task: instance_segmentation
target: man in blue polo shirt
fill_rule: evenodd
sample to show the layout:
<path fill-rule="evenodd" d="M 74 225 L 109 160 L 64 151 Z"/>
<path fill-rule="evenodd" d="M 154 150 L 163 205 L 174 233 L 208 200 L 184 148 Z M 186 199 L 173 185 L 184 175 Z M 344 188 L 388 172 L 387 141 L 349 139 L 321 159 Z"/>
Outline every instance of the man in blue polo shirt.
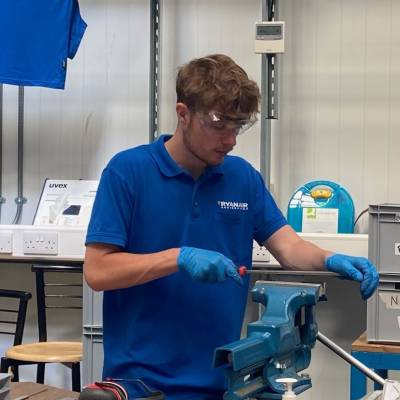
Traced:
<path fill-rule="evenodd" d="M 264 184 L 262 177 L 250 164 L 241 158 L 227 155 L 236 146 L 236 136 L 254 124 L 259 106 L 259 89 L 240 66 L 226 55 L 212 55 L 192 61 L 180 68 L 177 78 L 177 127 L 173 136 L 162 136 L 156 142 L 120 152 L 109 163 L 102 175 L 88 230 L 84 273 L 88 284 L 95 290 L 104 290 L 103 316 L 104 326 L 104 378 L 132 379 L 139 378 L 165 393 L 168 400 L 221 400 L 225 385 L 223 371 L 211 368 L 214 349 L 239 338 L 248 290 L 248 277 L 241 278 L 236 271 L 238 266 L 252 267 L 252 239 L 266 247 L 281 264 L 293 269 L 328 269 L 360 282 L 362 298 L 370 297 L 378 284 L 378 274 L 368 259 L 331 253 L 301 239 L 287 223 Z M 125 381 L 132 399 L 137 396 L 133 386 Z"/>

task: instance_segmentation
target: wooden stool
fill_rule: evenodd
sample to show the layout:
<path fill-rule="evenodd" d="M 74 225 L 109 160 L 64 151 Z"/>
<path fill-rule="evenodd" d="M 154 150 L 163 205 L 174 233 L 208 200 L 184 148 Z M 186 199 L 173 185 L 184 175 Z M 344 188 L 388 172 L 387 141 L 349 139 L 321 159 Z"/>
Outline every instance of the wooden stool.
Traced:
<path fill-rule="evenodd" d="M 388 375 L 388 370 L 400 370 L 400 342 L 398 345 L 394 344 L 368 343 L 366 339 L 366 331 L 361 336 L 352 343 L 351 350 L 351 354 L 358 360 L 373 370 L 384 379 L 387 379 Z M 366 395 L 367 383 L 367 379 L 365 375 L 353 366 L 351 366 L 350 389 L 350 400 L 358 400 Z M 382 386 L 374 382 L 374 390 L 382 390 Z"/>

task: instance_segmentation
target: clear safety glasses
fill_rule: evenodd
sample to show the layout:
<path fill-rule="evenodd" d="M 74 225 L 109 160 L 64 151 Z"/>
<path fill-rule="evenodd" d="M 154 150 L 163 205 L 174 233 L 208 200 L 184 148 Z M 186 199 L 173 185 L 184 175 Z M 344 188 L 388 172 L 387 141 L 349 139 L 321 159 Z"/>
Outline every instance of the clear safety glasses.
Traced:
<path fill-rule="evenodd" d="M 206 129 L 212 133 L 221 134 L 225 133 L 229 134 L 233 133 L 237 135 L 241 134 L 245 132 L 253 126 L 257 120 L 257 118 L 253 117 L 249 119 L 238 119 L 230 118 L 218 112 L 214 111 L 210 111 L 209 113 L 204 113 L 196 112 L 196 116 L 197 116 L 202 126 Z"/>

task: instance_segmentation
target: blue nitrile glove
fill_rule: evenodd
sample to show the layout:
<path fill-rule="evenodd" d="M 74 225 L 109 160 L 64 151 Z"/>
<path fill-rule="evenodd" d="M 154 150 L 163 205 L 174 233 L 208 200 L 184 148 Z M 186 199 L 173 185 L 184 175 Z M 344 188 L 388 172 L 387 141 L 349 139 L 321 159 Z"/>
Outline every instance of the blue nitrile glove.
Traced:
<path fill-rule="evenodd" d="M 219 252 L 190 247 L 182 247 L 177 260 L 179 269 L 184 270 L 195 280 L 206 282 L 221 282 L 230 277 L 240 284 L 244 284 L 239 274 L 236 267 L 232 261 Z"/>
<path fill-rule="evenodd" d="M 367 258 L 350 256 L 341 254 L 334 254 L 326 258 L 325 262 L 326 268 L 330 271 L 338 273 L 346 279 L 354 280 L 361 282 L 360 290 L 362 298 L 366 300 L 373 294 L 377 287 L 379 282 L 379 275 L 375 267 Z"/>

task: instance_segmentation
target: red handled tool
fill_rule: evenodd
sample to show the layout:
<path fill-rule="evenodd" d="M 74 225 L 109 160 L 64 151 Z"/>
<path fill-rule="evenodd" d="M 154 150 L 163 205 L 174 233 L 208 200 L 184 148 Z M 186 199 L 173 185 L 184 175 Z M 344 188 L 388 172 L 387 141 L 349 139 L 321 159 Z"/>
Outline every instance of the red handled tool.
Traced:
<path fill-rule="evenodd" d="M 253 271 L 246 269 L 248 268 L 244 266 L 241 266 L 238 268 L 238 272 L 241 277 L 242 277 L 248 274 L 253 272 Z"/>

